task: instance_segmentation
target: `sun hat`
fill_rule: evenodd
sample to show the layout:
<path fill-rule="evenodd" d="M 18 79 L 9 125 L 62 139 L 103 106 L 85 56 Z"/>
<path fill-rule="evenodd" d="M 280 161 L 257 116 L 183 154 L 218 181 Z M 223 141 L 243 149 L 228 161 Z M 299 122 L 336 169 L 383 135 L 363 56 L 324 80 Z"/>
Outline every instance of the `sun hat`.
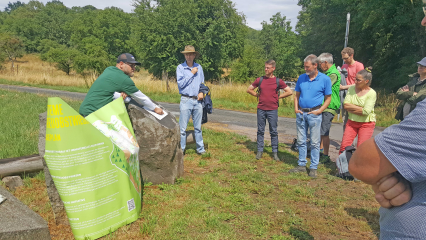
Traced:
<path fill-rule="evenodd" d="M 185 47 L 184 51 L 182 51 L 180 52 L 184 54 L 187 53 L 196 53 L 196 58 L 198 58 L 200 54 L 198 53 L 200 52 L 195 51 L 195 49 L 192 45 L 189 45 L 185 46 Z"/>

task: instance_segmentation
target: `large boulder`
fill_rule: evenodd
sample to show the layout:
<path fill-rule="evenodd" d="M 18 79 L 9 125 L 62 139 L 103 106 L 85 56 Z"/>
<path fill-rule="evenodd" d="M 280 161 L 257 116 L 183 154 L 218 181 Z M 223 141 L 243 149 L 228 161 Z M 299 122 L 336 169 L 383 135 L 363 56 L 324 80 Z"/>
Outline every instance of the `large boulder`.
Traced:
<path fill-rule="evenodd" d="M 0 204 L 0 239 L 5 240 L 25 240 L 29 239 L 34 240 L 50 240 L 50 234 L 48 226 L 46 222 L 43 218 L 21 202 L 5 189 L 0 185 L 0 198 L 6 198 L 6 200 Z"/>
<path fill-rule="evenodd" d="M 45 147 L 46 125 L 47 114 L 46 112 L 39 115 L 40 128 L 39 131 L 39 141 L 38 146 L 39 154 L 42 158 L 43 165 L 44 169 L 45 179 L 47 191 L 54 215 L 55 221 L 57 225 L 61 224 L 66 225 L 70 225 L 66 213 L 64 205 L 60 197 L 53 180 L 51 176 L 44 157 L 45 151 Z"/>
<path fill-rule="evenodd" d="M 140 167 L 144 182 L 150 182 L 154 184 L 162 184 L 160 183 L 174 184 L 175 180 L 183 175 L 184 166 L 183 163 L 183 153 L 180 146 L 180 136 L 179 125 L 174 115 L 159 105 L 168 115 L 160 120 L 156 118 L 136 102 L 133 99 L 127 106 L 129 115 L 136 137 L 138 143 L 140 147 L 139 154 Z"/>

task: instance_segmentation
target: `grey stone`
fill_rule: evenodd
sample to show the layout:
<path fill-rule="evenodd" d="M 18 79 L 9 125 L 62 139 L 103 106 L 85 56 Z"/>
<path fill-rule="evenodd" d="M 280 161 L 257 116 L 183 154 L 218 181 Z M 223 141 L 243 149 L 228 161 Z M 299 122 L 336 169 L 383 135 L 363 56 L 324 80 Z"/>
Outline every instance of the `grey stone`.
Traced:
<path fill-rule="evenodd" d="M 66 225 L 70 225 L 66 214 L 64 205 L 61 199 L 48 169 L 46 162 L 44 158 L 45 150 L 45 146 L 46 124 L 47 114 L 46 112 L 39 115 L 40 128 L 39 133 L 39 141 L 38 146 L 39 154 L 42 158 L 44 168 L 43 170 L 45 175 L 45 179 L 47 191 L 54 215 L 55 221 L 58 226 L 59 224 Z"/>
<path fill-rule="evenodd" d="M 190 131 L 186 131 L 186 144 L 196 143 L 195 142 L 195 135 L 194 130 L 188 130 Z"/>
<path fill-rule="evenodd" d="M 138 143 L 140 147 L 139 154 L 139 158 L 142 177 L 145 182 L 150 182 L 154 184 L 160 184 L 162 183 L 173 184 L 175 180 L 183 175 L 184 166 L 183 163 L 183 153 L 180 146 L 180 136 L 179 125 L 174 115 L 159 105 L 168 115 L 161 120 L 159 120 L 152 115 L 140 105 L 136 102 L 132 100 L 127 106 L 129 115 L 135 134 Z"/>
<path fill-rule="evenodd" d="M 0 186 L 0 195 L 4 196 L 7 200 L 0 204 L 0 239 L 3 240 L 47 240 L 51 239 L 50 236 L 49 229 L 45 220 L 39 215 L 33 211 L 17 199 L 10 193 L 7 190 Z"/>
<path fill-rule="evenodd" d="M 23 181 L 20 176 L 7 176 L 9 177 L 4 177 L 2 180 L 9 189 L 11 191 L 15 191 L 17 187 L 20 187 L 24 185 Z"/>

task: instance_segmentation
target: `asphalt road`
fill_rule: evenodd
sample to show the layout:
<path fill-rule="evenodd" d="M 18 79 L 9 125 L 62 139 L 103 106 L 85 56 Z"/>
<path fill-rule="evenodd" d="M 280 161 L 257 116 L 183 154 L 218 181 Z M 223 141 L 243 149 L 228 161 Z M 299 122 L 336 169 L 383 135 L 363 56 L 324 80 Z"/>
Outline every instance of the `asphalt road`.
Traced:
<path fill-rule="evenodd" d="M 235 111 L 218 109 L 214 109 L 212 114 L 208 115 L 209 122 L 222 123 L 232 126 L 232 125 L 240 127 L 251 128 L 257 129 L 257 119 L 255 113 L 250 113 Z M 84 93 L 78 93 L 56 90 L 22 86 L 4 85 L 0 83 L 0 88 L 4 89 L 45 95 L 50 96 L 67 98 L 83 100 L 86 94 Z M 291 118 L 279 117 L 278 124 L 278 130 L 279 134 L 297 136 L 295 119 Z M 330 138 L 335 141 L 341 141 L 343 134 L 343 124 L 339 123 L 333 123 L 330 132 Z M 179 116 L 179 104 L 158 102 L 164 107 L 176 116 Z M 377 135 L 386 128 L 381 127 L 376 127 L 373 136 Z M 268 130 L 266 130 L 266 134 L 268 134 Z M 213 107 L 214 105 L 214 98 L 213 100 Z"/>

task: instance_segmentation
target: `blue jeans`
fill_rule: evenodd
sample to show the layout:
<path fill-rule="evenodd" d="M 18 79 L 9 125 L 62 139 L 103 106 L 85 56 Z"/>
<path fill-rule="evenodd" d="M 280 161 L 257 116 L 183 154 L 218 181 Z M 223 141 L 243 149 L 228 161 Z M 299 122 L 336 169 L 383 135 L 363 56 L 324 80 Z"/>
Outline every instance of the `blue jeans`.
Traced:
<path fill-rule="evenodd" d="M 321 139 L 320 132 L 322 119 L 322 115 L 308 114 L 305 111 L 303 114 L 299 113 L 296 114 L 297 136 L 297 140 L 299 152 L 299 156 L 298 165 L 301 166 L 306 166 L 307 162 L 306 158 L 307 154 L 307 144 L 306 144 L 308 129 L 310 133 L 311 155 L 311 162 L 310 169 L 317 169 L 319 161 L 320 143 Z"/>
<path fill-rule="evenodd" d="M 202 135 L 201 124 L 203 110 L 201 101 L 187 97 L 181 96 L 180 107 L 180 114 L 179 121 L 181 140 L 181 146 L 182 150 L 185 150 L 186 144 L 186 130 L 191 114 L 193 120 L 195 140 L 196 144 L 196 150 L 199 154 L 205 152 Z"/>
<path fill-rule="evenodd" d="M 257 124 L 258 128 L 257 133 L 257 144 L 258 152 L 263 152 L 264 144 L 264 134 L 265 130 L 266 120 L 267 118 L 269 125 L 269 130 L 271 138 L 272 152 L 278 152 L 278 134 L 277 130 L 278 114 L 278 110 L 265 110 L 257 109 Z"/>

